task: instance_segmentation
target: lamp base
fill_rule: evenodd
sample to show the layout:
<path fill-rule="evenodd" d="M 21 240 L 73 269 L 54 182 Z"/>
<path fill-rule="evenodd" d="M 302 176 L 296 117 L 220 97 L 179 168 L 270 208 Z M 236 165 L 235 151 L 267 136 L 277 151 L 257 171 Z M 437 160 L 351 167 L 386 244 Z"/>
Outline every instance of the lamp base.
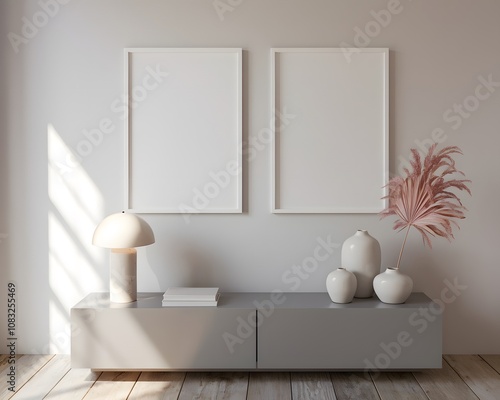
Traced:
<path fill-rule="evenodd" d="M 135 248 L 128 248 L 126 249 L 111 249 L 110 256 L 110 301 L 116 303 L 129 303 L 137 300 L 137 253 Z"/>

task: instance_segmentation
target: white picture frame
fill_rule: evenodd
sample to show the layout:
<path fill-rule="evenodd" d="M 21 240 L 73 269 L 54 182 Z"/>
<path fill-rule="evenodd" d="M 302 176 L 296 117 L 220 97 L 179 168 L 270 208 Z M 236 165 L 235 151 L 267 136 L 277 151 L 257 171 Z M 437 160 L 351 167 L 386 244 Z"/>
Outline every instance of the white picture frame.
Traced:
<path fill-rule="evenodd" d="M 294 120 L 281 131 L 276 118 L 271 127 L 274 133 L 272 144 L 272 211 L 276 213 L 377 213 L 386 207 L 387 200 L 381 199 L 386 195 L 389 170 L 388 139 L 389 133 L 389 50 L 385 48 L 346 49 L 338 48 L 272 48 L 271 53 L 272 111 L 286 109 L 295 115 Z"/>
<path fill-rule="evenodd" d="M 134 213 L 242 213 L 242 48 L 125 48 L 125 94 L 128 104 L 125 114 L 125 208 Z"/>

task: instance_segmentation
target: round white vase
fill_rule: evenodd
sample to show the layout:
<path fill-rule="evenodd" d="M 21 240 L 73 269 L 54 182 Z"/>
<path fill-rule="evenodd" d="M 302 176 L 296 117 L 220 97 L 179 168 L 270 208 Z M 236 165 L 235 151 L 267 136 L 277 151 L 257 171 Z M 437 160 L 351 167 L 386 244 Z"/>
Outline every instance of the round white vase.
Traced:
<path fill-rule="evenodd" d="M 409 276 L 402 273 L 397 268 L 388 268 L 383 272 L 375 277 L 373 284 L 375 292 L 380 300 L 385 303 L 392 304 L 401 304 L 405 302 L 411 294 L 413 287 L 413 281 Z"/>
<path fill-rule="evenodd" d="M 357 284 L 356 278 L 354 274 L 348 271 L 344 268 L 339 268 L 329 273 L 327 277 L 326 284 L 328 293 L 332 301 L 336 303 L 350 303 L 353 299 L 356 290 Z"/>
<path fill-rule="evenodd" d="M 341 253 L 341 265 L 356 275 L 357 283 L 357 289 L 354 297 L 361 298 L 368 298 L 373 296 L 373 279 L 380 273 L 381 259 L 381 250 L 379 242 L 374 238 L 368 234 L 367 230 L 358 230 L 353 236 L 344 241 Z"/>

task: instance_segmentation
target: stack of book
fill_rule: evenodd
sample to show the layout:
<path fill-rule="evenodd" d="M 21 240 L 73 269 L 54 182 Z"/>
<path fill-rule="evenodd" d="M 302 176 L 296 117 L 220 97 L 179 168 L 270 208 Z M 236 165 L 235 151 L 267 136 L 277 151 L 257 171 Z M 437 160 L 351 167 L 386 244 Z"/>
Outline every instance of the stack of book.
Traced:
<path fill-rule="evenodd" d="M 219 288 L 204 288 L 182 287 L 169 287 L 163 296 L 162 306 L 169 307 L 189 306 L 193 307 L 204 306 L 216 306 L 220 295 Z"/>

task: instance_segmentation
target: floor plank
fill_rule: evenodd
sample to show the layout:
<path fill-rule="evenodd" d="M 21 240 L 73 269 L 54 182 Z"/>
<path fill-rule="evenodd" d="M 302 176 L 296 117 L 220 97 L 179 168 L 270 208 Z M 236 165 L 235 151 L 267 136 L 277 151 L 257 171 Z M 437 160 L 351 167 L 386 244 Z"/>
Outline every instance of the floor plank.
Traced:
<path fill-rule="evenodd" d="M 127 400 L 177 400 L 186 375 L 184 372 L 143 372 L 140 376 Z"/>
<path fill-rule="evenodd" d="M 446 400 L 451 398 L 455 400 L 477 400 L 478 398 L 446 361 L 443 361 L 442 365 L 442 369 L 435 369 L 418 371 L 413 373 L 416 379 L 430 400 Z"/>
<path fill-rule="evenodd" d="M 374 372 L 376 373 L 371 373 L 376 387 L 380 397 L 384 400 L 426 400 L 428 399 L 423 390 L 410 372 L 382 372 L 384 373 Z"/>
<path fill-rule="evenodd" d="M 53 355 L 22 355 L 16 360 L 15 367 L 15 374 L 16 392 L 20 390 L 38 371 L 43 366 L 53 358 Z M 9 399 L 16 394 L 6 389 L 8 388 L 7 379 L 0 379 L 0 400 Z"/>
<path fill-rule="evenodd" d="M 8 372 L 7 369 L 10 368 L 11 365 L 13 365 L 12 360 L 10 364 L 9 363 L 9 356 L 7 355 L 0 355 L 0 372 L 3 376 L 3 371 L 6 371 L 6 373 Z M 15 359 L 17 363 L 17 359 L 18 360 L 20 356 L 15 356 L 14 360 Z"/>
<path fill-rule="evenodd" d="M 234 372 L 220 373 L 212 372 L 208 373 L 188 372 L 186 377 L 178 400 L 190 400 L 195 399 L 199 400 L 210 399 L 218 399 L 245 400 L 248 386 L 248 372 Z"/>
<path fill-rule="evenodd" d="M 295 400 L 334 400 L 336 398 L 331 379 L 328 372 L 293 372 L 291 375 L 292 398 Z"/>
<path fill-rule="evenodd" d="M 0 385 L 0 398 L 9 398 L 7 397 L 2 397 L 2 394 L 6 395 L 5 396 L 9 394 L 8 392 L 4 393 L 9 385 L 7 385 L 7 379 L 10 377 L 7 375 L 10 371 L 10 366 L 13 364 L 9 364 L 9 356 L 7 355 L 1 355 L 0 358 L 0 373 L 3 379 L 0 381 L 2 381 Z M 9 397 L 13 395 L 15 393 L 11 393 Z M 16 357 L 17 361 L 18 357 Z"/>
<path fill-rule="evenodd" d="M 84 397 L 100 376 L 101 372 L 93 372 L 88 369 L 71 369 L 48 394 L 43 400 L 52 400 L 83 399 Z"/>
<path fill-rule="evenodd" d="M 498 373 L 485 361 L 477 355 L 447 355 L 443 357 L 461 377 L 477 396 L 482 400 L 496 400 L 500 399 L 500 381 Z"/>
<path fill-rule="evenodd" d="M 9 356 L 7 355 L 0 355 L 0 371 L 4 369 L 8 364 L 8 360 Z"/>
<path fill-rule="evenodd" d="M 354 372 L 335 372 L 330 374 L 335 392 L 338 400 L 380 400 L 377 390 L 369 374 L 368 373 Z"/>
<path fill-rule="evenodd" d="M 12 398 L 14 400 L 29 400 L 42 399 L 70 370 L 70 356 L 66 355 L 57 355 L 44 365 L 38 371 Z"/>
<path fill-rule="evenodd" d="M 140 372 L 103 372 L 99 377 L 95 383 L 90 389 L 84 399 L 87 400 L 123 400 L 127 398 L 139 376 Z"/>
<path fill-rule="evenodd" d="M 286 372 L 253 372 L 250 373 L 247 397 L 247 400 L 275 399 L 286 400 L 291 400 L 291 382 L 290 373 Z"/>
<path fill-rule="evenodd" d="M 481 359 L 482 358 L 493 368 L 500 374 L 500 355 L 481 355 Z"/>

